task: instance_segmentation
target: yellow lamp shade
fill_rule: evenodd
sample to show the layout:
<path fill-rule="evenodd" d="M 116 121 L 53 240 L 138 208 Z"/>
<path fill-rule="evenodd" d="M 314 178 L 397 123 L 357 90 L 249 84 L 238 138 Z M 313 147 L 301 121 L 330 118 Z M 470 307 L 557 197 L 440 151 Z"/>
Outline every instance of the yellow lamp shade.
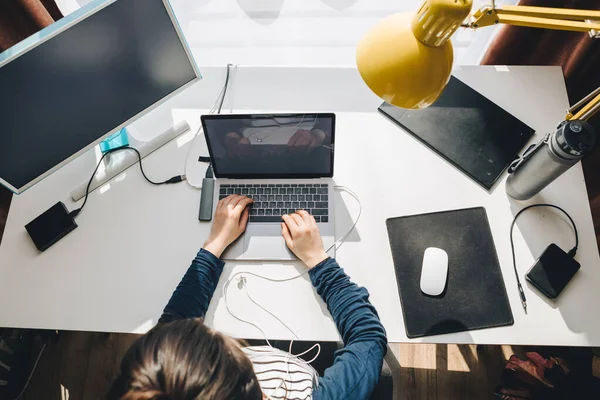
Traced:
<path fill-rule="evenodd" d="M 453 59 L 453 52 L 451 43 L 447 39 L 441 46 L 433 47 L 425 44 L 416 38 L 411 28 L 411 22 L 415 13 L 398 13 L 384 19 L 368 32 L 359 43 L 357 50 L 357 67 L 364 81 L 374 93 L 387 102 L 396 106 L 409 109 L 417 109 L 424 108 L 430 105 L 439 97 L 450 77 Z"/>

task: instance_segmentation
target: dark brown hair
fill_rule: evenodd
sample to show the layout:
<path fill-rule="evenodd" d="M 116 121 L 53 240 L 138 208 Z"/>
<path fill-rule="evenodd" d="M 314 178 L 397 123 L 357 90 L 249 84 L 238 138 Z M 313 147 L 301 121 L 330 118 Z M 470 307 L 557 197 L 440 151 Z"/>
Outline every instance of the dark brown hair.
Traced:
<path fill-rule="evenodd" d="M 135 400 L 190 400 L 194 399 L 213 400 L 229 399 L 252 400 L 262 399 L 262 393 L 251 363 L 242 351 L 237 341 L 212 330 L 203 325 L 201 320 L 188 319 L 176 321 L 157 327 L 134 342 L 122 360 L 119 373 L 108 394 L 108 399 Z"/>

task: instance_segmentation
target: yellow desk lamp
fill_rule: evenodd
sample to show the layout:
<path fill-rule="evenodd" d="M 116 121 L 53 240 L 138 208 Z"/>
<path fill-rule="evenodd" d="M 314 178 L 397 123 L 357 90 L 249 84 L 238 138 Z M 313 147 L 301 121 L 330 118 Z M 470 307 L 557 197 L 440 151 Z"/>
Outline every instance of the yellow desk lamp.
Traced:
<path fill-rule="evenodd" d="M 521 6 L 503 6 L 497 9 L 494 2 L 489 6 L 484 7 L 471 14 L 472 0 L 426 0 L 417 13 L 399 13 L 386 18 L 368 32 L 360 42 L 357 49 L 357 65 L 363 79 L 373 92 L 387 102 L 399 107 L 411 109 L 425 108 L 433 103 L 439 96 L 450 78 L 453 59 L 453 53 L 450 37 L 460 26 L 474 29 L 501 23 L 521 26 L 573 31 L 588 32 L 592 38 L 600 38 L 600 11 Z M 586 120 L 600 109 L 600 87 L 579 102 L 568 112 L 566 120 Z"/>

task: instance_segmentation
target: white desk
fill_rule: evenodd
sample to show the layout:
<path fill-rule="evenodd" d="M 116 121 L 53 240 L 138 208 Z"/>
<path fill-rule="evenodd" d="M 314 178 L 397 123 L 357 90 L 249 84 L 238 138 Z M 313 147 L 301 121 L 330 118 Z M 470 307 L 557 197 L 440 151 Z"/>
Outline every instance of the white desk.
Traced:
<path fill-rule="evenodd" d="M 234 76 L 231 96 L 236 110 L 298 111 L 303 110 L 336 111 L 338 118 L 335 171 L 336 183 L 354 189 L 363 203 L 363 215 L 355 231 L 340 249 L 336 257 L 355 282 L 368 288 L 391 342 L 407 342 L 385 225 L 388 217 L 476 206 L 486 207 L 514 316 L 514 326 L 422 338 L 421 342 L 600 346 L 600 325 L 595 308 L 600 304 L 600 264 L 582 170 L 578 164 L 533 200 L 558 204 L 570 212 L 580 232 L 578 259 L 583 267 L 556 303 L 549 302 L 525 285 L 530 315 L 523 314 L 512 269 L 508 231 L 514 213 L 524 205 L 508 201 L 503 180 L 490 194 L 375 111 L 380 101 L 366 89 L 354 68 L 240 68 Z M 43 254 L 38 254 L 23 228 L 26 223 L 60 199 L 73 208 L 67 197 L 72 188 L 89 177 L 96 159 L 92 152 L 65 167 L 13 201 L 0 251 L 0 326 L 55 329 L 128 332 L 143 332 L 152 327 L 209 231 L 209 225 L 197 222 L 200 192 L 184 184 L 156 187 L 146 184 L 136 165 L 91 195 L 85 210 L 77 219 L 80 227 Z M 551 67 L 463 67 L 454 74 L 537 130 L 538 136 L 554 129 L 569 104 L 560 68 Z M 326 309 L 306 278 L 274 285 L 249 277 L 249 290 L 254 298 L 297 330 L 301 340 L 338 340 L 338 335 Z M 210 109 L 222 84 L 224 69 L 204 68 L 205 80 L 136 123 L 140 132 L 159 132 L 177 120 L 187 119 L 194 129 L 202 110 Z M 532 211 L 521 218 L 515 231 L 518 265 L 522 276 L 546 245 L 554 241 L 566 249 L 573 244 L 572 232 L 563 218 L 547 210 Z M 301 270 L 298 264 L 228 263 L 207 314 L 207 323 L 215 328 L 238 337 L 259 338 L 261 333 L 227 315 L 220 288 L 233 271 L 250 270 L 270 276 L 289 276 Z M 149 176 L 158 179 L 181 173 L 189 144 L 182 137 L 145 159 L 144 164 Z M 271 338 L 290 338 L 289 334 L 278 322 L 249 302 L 232 284 L 231 305 L 237 313 L 260 324 Z M 338 234 L 347 230 L 358 209 L 354 199 L 344 193 L 336 196 Z M 196 181 L 204 175 L 204 167 L 194 161 L 205 149 L 204 139 L 195 141 L 190 164 L 189 178 Z M 393 195 L 384 196 L 377 188 L 388 187 Z"/>

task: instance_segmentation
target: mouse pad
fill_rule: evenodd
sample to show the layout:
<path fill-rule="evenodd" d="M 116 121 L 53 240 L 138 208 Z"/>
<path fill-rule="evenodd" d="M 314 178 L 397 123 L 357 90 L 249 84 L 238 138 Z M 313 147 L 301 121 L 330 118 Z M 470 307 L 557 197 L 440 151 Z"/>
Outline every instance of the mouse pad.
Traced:
<path fill-rule="evenodd" d="M 392 218 L 386 221 L 407 336 L 411 338 L 508 325 L 514 323 L 485 208 L 474 208 Z M 435 297 L 425 295 L 420 288 L 420 278 L 424 252 L 429 246 L 444 249 L 448 255 L 448 276 L 446 286 L 442 294 Z"/>

